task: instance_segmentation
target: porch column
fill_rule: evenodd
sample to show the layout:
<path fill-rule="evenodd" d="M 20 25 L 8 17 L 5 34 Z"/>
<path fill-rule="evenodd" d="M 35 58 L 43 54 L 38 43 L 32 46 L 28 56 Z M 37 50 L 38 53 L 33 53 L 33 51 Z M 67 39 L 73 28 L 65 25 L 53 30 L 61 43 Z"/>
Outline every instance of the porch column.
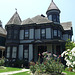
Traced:
<path fill-rule="evenodd" d="M 2 50 L 2 57 L 3 59 L 3 54 L 4 50 Z"/>

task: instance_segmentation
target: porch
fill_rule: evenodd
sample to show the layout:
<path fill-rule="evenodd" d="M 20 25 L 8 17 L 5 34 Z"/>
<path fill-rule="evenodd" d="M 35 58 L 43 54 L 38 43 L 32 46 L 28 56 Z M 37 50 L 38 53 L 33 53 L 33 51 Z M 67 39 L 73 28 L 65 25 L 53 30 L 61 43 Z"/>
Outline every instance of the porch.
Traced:
<path fill-rule="evenodd" d="M 57 43 L 55 44 L 36 44 L 34 45 L 34 49 L 33 53 L 34 51 L 33 55 L 34 53 L 33 58 L 35 63 L 37 61 L 39 56 L 38 55 L 40 52 L 42 58 L 42 53 L 47 51 L 48 52 L 52 54 L 61 55 L 61 54 L 64 50 L 64 46 L 63 45 L 65 44 L 61 43 Z"/>
<path fill-rule="evenodd" d="M 5 47 L 1 46 L 0 47 L 0 58 L 3 58 L 5 54 Z"/>

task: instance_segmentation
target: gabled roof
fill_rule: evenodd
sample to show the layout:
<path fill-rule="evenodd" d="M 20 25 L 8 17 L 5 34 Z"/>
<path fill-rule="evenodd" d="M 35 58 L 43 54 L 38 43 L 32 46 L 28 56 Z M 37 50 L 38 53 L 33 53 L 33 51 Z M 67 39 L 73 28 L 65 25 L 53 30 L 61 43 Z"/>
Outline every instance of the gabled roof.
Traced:
<path fill-rule="evenodd" d="M 29 18 L 27 19 L 23 21 L 22 21 L 21 25 L 28 24 L 33 24 L 34 22 Z"/>
<path fill-rule="evenodd" d="M 7 35 L 7 31 L 2 27 L 0 27 L 0 35 L 2 36 L 6 36 Z"/>
<path fill-rule="evenodd" d="M 51 10 L 55 10 L 53 9 L 59 10 L 59 9 L 53 1 L 53 0 L 52 1 L 50 5 L 47 10 L 47 12 Z"/>
<path fill-rule="evenodd" d="M 72 22 L 65 22 L 60 24 L 63 26 L 64 30 L 71 30 L 72 24 Z"/>
<path fill-rule="evenodd" d="M 19 25 L 21 24 L 21 19 L 18 13 L 17 14 L 17 10 L 15 13 L 11 18 L 6 25 L 14 24 Z"/>
<path fill-rule="evenodd" d="M 51 23 L 53 21 L 48 20 L 48 18 L 46 17 L 40 16 L 42 15 L 38 15 L 34 17 L 33 16 L 32 21 L 37 24 L 47 23 Z"/>

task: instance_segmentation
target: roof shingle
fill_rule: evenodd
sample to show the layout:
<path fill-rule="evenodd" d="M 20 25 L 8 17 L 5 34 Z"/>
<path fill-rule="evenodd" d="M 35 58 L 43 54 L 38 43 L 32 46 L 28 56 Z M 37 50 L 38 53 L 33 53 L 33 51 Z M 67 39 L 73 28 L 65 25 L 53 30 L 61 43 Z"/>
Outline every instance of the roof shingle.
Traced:
<path fill-rule="evenodd" d="M 60 24 L 63 26 L 64 30 L 71 30 L 72 24 L 72 22 L 65 22 Z"/>

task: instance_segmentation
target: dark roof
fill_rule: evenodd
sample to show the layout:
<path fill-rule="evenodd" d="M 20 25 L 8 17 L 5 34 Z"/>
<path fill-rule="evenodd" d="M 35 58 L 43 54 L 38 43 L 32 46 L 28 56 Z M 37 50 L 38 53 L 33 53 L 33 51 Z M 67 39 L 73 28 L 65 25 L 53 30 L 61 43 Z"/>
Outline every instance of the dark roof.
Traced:
<path fill-rule="evenodd" d="M 6 36 L 7 35 L 7 31 L 2 27 L 0 27 L 0 36 Z"/>
<path fill-rule="evenodd" d="M 63 26 L 64 30 L 71 30 L 72 24 L 72 22 L 65 22 L 60 24 Z"/>
<path fill-rule="evenodd" d="M 34 23 L 39 24 L 46 23 L 50 23 L 53 22 L 47 19 L 49 18 L 45 17 L 41 16 L 42 15 L 38 15 L 36 16 L 31 19 Z"/>
<path fill-rule="evenodd" d="M 22 21 L 21 25 L 28 24 L 33 24 L 34 22 L 29 18 L 27 19 L 23 21 Z"/>
<path fill-rule="evenodd" d="M 53 0 L 52 1 L 50 5 L 47 10 L 47 12 L 50 10 L 55 10 L 53 9 L 59 10 L 59 9 L 53 1 Z"/>
<path fill-rule="evenodd" d="M 21 24 L 21 19 L 18 13 L 17 14 L 17 10 L 15 13 L 11 18 L 6 25 L 14 24 L 19 25 Z"/>

